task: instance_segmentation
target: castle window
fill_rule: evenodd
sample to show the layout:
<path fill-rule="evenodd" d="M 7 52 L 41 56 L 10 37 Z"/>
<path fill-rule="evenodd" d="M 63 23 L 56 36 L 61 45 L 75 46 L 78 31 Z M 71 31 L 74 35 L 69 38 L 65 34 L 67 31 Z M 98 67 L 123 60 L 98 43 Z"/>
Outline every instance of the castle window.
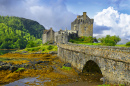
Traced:
<path fill-rule="evenodd" d="M 81 21 L 82 23 L 82 18 Z"/>

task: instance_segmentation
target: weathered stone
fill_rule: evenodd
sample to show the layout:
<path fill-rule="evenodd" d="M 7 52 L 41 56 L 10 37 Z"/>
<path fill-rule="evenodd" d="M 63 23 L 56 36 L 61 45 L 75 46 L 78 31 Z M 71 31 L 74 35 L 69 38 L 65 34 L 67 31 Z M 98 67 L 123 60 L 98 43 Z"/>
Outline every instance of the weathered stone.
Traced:
<path fill-rule="evenodd" d="M 50 51 L 49 54 L 57 54 L 57 51 Z"/>
<path fill-rule="evenodd" d="M 130 85 L 130 53 L 130 48 L 124 47 L 123 48 L 110 46 L 100 46 L 84 45 L 68 43 L 69 44 L 62 44 L 58 43 L 58 55 L 62 61 L 68 62 L 72 64 L 72 66 L 76 68 L 77 68 L 81 73 L 83 69 L 87 62 L 92 61 L 96 63 L 100 69 L 102 74 L 105 79 L 105 83 L 106 82 L 114 84 L 123 84 Z"/>
<path fill-rule="evenodd" d="M 69 67 L 71 67 L 71 64 L 70 63 L 66 63 L 62 66 Z"/>
<path fill-rule="evenodd" d="M 28 51 L 23 51 L 20 53 L 28 53 Z"/>

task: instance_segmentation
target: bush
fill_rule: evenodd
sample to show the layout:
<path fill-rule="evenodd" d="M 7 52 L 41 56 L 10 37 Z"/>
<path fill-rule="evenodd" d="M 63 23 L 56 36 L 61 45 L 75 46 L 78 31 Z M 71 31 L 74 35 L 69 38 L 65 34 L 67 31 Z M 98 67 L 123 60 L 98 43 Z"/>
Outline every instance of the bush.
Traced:
<path fill-rule="evenodd" d="M 28 41 L 27 46 L 26 44 L 26 48 L 36 47 L 38 45 L 33 41 Z"/>
<path fill-rule="evenodd" d="M 127 41 L 126 46 L 130 46 L 130 42 L 128 42 Z"/>
<path fill-rule="evenodd" d="M 111 40 L 104 39 L 106 40 L 102 41 L 104 42 L 100 44 L 110 46 L 115 46 L 116 45 L 115 41 Z"/>
<path fill-rule="evenodd" d="M 45 48 L 43 48 L 42 51 L 45 51 Z"/>
<path fill-rule="evenodd" d="M 68 41 L 74 43 L 74 41 L 75 40 L 71 39 Z"/>
<path fill-rule="evenodd" d="M 51 50 L 55 47 L 54 46 L 50 46 L 52 45 L 48 46 L 49 47 L 46 49 Z"/>
<path fill-rule="evenodd" d="M 121 40 L 119 37 L 120 36 L 112 36 L 108 35 L 104 38 L 105 37 L 97 39 L 101 41 L 101 45 L 113 46 L 117 45 L 115 44 Z"/>

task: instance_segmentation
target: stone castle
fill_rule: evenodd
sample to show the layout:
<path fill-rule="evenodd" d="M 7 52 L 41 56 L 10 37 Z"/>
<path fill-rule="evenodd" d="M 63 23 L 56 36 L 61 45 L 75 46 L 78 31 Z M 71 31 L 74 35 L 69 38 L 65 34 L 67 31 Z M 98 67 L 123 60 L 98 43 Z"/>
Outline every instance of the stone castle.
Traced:
<path fill-rule="evenodd" d="M 86 14 L 86 12 L 83 12 L 83 15 L 78 15 L 76 19 L 71 23 L 71 30 L 66 30 L 68 29 L 62 30 L 61 29 L 57 32 L 54 32 L 52 28 L 51 28 L 48 30 L 44 30 L 42 37 L 42 42 L 43 44 L 47 42 L 54 43 L 66 43 L 70 40 L 68 39 L 73 39 L 77 37 L 86 36 L 92 36 L 93 38 L 93 25 L 94 19 L 90 19 Z"/>

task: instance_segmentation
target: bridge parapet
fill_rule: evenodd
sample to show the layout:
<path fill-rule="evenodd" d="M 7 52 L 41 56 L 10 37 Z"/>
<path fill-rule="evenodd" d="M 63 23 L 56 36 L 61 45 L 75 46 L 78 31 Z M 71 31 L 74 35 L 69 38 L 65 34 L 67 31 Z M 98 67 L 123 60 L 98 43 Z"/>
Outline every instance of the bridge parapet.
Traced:
<path fill-rule="evenodd" d="M 70 43 L 68 44 L 58 44 L 58 47 L 69 50 L 73 51 L 80 52 L 91 55 L 100 57 L 114 60 L 118 61 L 127 62 L 125 63 L 130 63 L 130 47 L 122 47 L 108 46 L 102 46 L 88 45 L 76 44 Z"/>

